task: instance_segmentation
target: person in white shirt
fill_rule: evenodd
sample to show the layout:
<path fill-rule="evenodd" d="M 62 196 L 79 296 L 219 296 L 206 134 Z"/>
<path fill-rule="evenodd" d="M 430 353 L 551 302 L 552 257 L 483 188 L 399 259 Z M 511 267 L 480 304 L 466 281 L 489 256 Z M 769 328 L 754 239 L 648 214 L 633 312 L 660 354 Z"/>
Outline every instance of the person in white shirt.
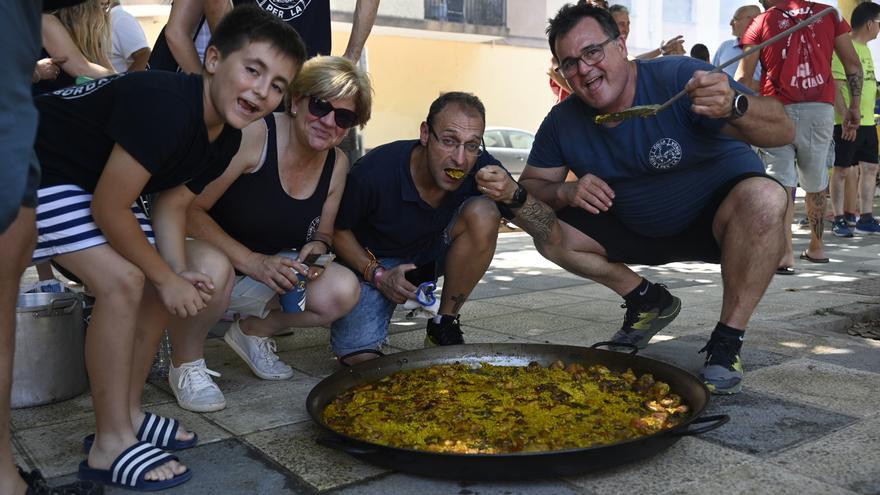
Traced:
<path fill-rule="evenodd" d="M 134 16 L 123 9 L 118 0 L 109 0 L 108 7 L 111 18 L 112 39 L 110 61 L 114 69 L 119 73 L 145 70 L 151 51 L 143 30 Z"/>

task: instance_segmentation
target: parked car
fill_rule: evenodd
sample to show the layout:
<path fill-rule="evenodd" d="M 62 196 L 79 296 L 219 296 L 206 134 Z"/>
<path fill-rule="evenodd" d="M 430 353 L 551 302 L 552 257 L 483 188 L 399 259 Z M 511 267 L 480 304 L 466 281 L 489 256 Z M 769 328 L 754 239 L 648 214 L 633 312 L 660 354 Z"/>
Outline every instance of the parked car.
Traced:
<path fill-rule="evenodd" d="M 534 134 L 520 129 L 501 127 L 486 127 L 483 138 L 487 151 L 501 162 L 515 178 L 522 172 L 526 164 L 534 139 Z"/>

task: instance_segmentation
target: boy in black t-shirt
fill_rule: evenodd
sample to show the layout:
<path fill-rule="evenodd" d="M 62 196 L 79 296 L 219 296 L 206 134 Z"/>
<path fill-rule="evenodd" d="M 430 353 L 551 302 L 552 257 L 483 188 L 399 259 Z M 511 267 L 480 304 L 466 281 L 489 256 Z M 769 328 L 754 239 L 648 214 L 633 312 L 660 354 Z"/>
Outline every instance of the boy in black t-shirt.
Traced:
<path fill-rule="evenodd" d="M 85 439 L 88 458 L 79 467 L 79 477 L 136 489 L 160 489 L 182 484 L 192 473 L 175 458 L 157 449 L 178 450 L 195 446 L 198 437 L 179 428 L 178 422 L 140 411 L 141 393 L 163 328 L 171 316 L 193 317 L 214 297 L 225 297 L 232 269 L 219 251 L 200 260 L 188 260 L 184 255 L 185 211 L 196 194 L 221 173 L 239 146 L 240 129 L 276 108 L 305 58 L 305 48 L 296 32 L 272 16 L 256 8 L 235 9 L 221 21 L 206 52 L 203 76 L 153 71 L 114 76 L 41 96 L 35 101 L 41 116 L 35 148 L 45 171 L 38 193 L 38 242 L 33 261 L 52 259 L 79 277 L 93 291 L 96 300 L 86 339 L 86 360 L 96 414 L 97 435 Z M 135 202 L 140 194 L 160 192 L 151 209 L 153 226 Z"/>

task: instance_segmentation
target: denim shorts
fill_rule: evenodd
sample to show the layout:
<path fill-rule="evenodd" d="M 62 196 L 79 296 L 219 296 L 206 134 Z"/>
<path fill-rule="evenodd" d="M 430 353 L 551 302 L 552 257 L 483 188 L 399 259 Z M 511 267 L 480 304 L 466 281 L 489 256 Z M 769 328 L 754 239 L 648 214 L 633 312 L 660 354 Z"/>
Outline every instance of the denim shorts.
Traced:
<path fill-rule="evenodd" d="M 365 282 L 359 274 L 361 294 L 357 304 L 348 315 L 332 323 L 331 328 L 331 348 L 338 357 L 357 351 L 368 349 L 379 350 L 388 341 L 388 330 L 393 313 L 397 305 L 385 297 L 378 289 Z M 381 265 L 387 269 L 406 263 L 425 264 L 431 261 L 435 263 L 435 274 L 438 278 L 443 272 L 446 254 L 452 242 L 451 232 L 463 208 L 472 201 L 482 197 L 473 195 L 461 204 L 441 234 L 443 246 L 442 252 L 434 260 L 395 258 L 377 258 Z M 352 270 L 357 274 L 358 270 Z"/>

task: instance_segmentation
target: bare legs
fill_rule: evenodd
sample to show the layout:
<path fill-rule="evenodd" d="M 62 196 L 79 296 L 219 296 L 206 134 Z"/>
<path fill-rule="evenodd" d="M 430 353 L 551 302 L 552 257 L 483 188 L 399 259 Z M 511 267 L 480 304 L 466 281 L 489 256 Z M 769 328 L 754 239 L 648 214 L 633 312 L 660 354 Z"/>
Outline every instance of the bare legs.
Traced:
<path fill-rule="evenodd" d="M 750 317 L 763 294 L 784 251 L 783 220 L 789 199 L 778 184 L 768 179 L 755 177 L 744 180 L 734 187 L 719 207 L 713 223 L 713 233 L 721 248 L 721 262 L 724 296 L 720 321 L 734 328 L 745 329 Z M 634 289 L 642 279 L 623 264 L 608 262 L 603 248 L 588 236 L 562 222 L 562 236 L 558 242 L 535 243 L 539 250 L 545 257 L 574 273 L 603 284 L 622 296 Z"/>
<path fill-rule="evenodd" d="M 451 234 L 452 242 L 446 257 L 443 289 L 438 314 L 457 315 L 462 306 L 485 273 L 495 253 L 500 215 L 494 203 L 486 199 L 479 198 L 470 201 L 465 205 L 454 225 Z"/>
<path fill-rule="evenodd" d="M 824 220 L 824 216 L 826 209 L 826 196 L 824 191 L 812 193 L 807 193 L 805 198 L 807 215 L 811 234 L 809 246 L 806 251 L 807 255 L 813 258 L 826 258 L 823 244 Z"/>
<path fill-rule="evenodd" d="M 92 291 L 96 299 L 86 337 L 86 364 L 90 382 L 96 422 L 96 438 L 88 457 L 89 466 L 107 470 L 119 454 L 136 442 L 129 406 L 133 368 L 133 351 L 138 312 L 144 290 L 144 276 L 138 268 L 121 256 L 107 244 L 55 257 L 56 261 L 79 277 Z M 147 473 L 147 480 L 164 480 L 185 472 L 185 467 L 173 460 Z"/>
<path fill-rule="evenodd" d="M 330 264 L 317 279 L 309 281 L 306 287 L 306 311 L 299 313 L 284 313 L 275 308 L 265 319 L 249 318 L 240 321 L 243 333 L 253 336 L 270 337 L 282 330 L 291 327 L 325 326 L 351 311 L 359 298 L 359 283 L 351 271 L 337 264 Z M 199 241 L 187 241 L 188 263 L 194 263 L 195 269 L 211 275 L 218 291 L 207 307 L 195 317 L 184 319 L 173 318 L 169 328 L 173 350 L 172 361 L 175 366 L 202 358 L 205 339 L 210 329 L 220 318 L 228 306 L 228 299 L 232 289 L 234 273 L 225 256 L 209 244 Z M 220 285 L 217 281 L 224 278 L 227 282 L 224 289 L 224 297 L 220 297 Z M 224 276 L 219 269 L 224 262 L 227 268 Z"/>
<path fill-rule="evenodd" d="M 861 171 L 858 183 L 859 187 L 859 191 L 860 211 L 857 213 L 872 213 L 873 209 L 873 201 L 876 184 L 876 179 L 878 172 L 878 164 L 873 164 L 864 162 L 860 162 L 860 167 Z"/>
<path fill-rule="evenodd" d="M 12 456 L 10 421 L 11 388 L 15 339 L 15 315 L 20 277 L 30 261 L 36 240 L 35 213 L 34 208 L 20 208 L 16 219 L 0 236 L 0 284 L 0 494 L 20 494 L 25 492 L 26 485 L 18 473 Z"/>

